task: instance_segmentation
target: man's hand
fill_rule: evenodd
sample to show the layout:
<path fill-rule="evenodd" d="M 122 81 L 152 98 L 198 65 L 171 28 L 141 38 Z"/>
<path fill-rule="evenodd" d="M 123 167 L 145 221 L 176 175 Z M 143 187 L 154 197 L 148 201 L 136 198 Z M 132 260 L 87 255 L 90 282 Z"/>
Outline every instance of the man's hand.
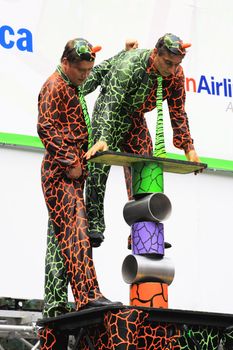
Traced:
<path fill-rule="evenodd" d="M 97 153 L 95 152 L 104 151 L 108 150 L 108 147 L 106 142 L 104 141 L 99 141 L 95 143 L 96 144 L 92 146 L 84 156 L 87 160 L 89 159 Z"/>
<path fill-rule="evenodd" d="M 127 39 L 125 43 L 125 50 L 127 51 L 132 50 L 138 48 L 138 41 L 135 39 Z"/>
<path fill-rule="evenodd" d="M 199 164 L 200 160 L 195 150 L 192 150 L 186 153 L 185 154 L 185 155 L 187 159 L 188 160 L 192 162 L 198 162 Z M 198 173 L 202 173 L 203 169 L 201 169 L 196 171 L 194 173 L 196 176 Z"/>
<path fill-rule="evenodd" d="M 78 179 L 82 174 L 82 170 L 81 166 L 75 166 L 77 167 L 73 167 L 69 169 L 66 173 L 67 177 L 71 179 Z"/>
<path fill-rule="evenodd" d="M 189 152 L 185 153 L 185 155 L 188 161 L 195 162 L 200 162 L 199 156 L 197 154 L 195 150 L 190 150 Z"/>

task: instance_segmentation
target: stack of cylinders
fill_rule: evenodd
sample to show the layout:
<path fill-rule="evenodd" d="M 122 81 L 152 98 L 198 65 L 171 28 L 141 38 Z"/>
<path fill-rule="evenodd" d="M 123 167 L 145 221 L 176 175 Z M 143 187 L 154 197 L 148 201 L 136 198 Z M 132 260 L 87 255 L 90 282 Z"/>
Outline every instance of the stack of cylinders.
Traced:
<path fill-rule="evenodd" d="M 168 285 L 172 283 L 174 276 L 174 266 L 169 258 L 164 257 L 164 228 L 163 221 L 167 219 L 171 213 L 171 204 L 169 199 L 163 192 L 163 168 L 155 162 L 139 162 L 132 165 L 132 186 L 134 199 L 125 204 L 123 215 L 126 222 L 131 228 L 131 242 L 132 254 L 128 255 L 125 259 L 122 266 L 122 273 L 124 281 L 130 285 L 130 305 L 161 308 L 168 308 Z"/>

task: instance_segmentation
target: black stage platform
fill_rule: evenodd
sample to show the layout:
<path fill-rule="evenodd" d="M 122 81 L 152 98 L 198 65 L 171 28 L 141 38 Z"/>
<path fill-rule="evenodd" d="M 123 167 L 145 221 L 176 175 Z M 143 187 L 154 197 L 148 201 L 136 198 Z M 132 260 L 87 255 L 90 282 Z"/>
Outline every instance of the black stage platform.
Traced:
<path fill-rule="evenodd" d="M 62 331 L 67 331 L 71 334 L 75 334 L 78 328 L 83 327 L 96 325 L 103 322 L 105 312 L 129 309 L 136 309 L 145 312 L 149 314 L 148 321 L 151 322 L 158 322 L 173 323 L 191 325 L 199 325 L 222 328 L 233 327 L 233 314 L 218 313 L 195 311 L 172 309 L 163 309 L 129 306 L 124 305 L 122 306 L 109 306 L 90 308 L 65 314 L 61 316 L 38 320 L 37 325 L 41 327 L 47 326 L 58 329 Z"/>
<path fill-rule="evenodd" d="M 183 349 L 206 350 L 223 349 L 223 347 L 219 347 L 223 340 L 226 344 L 226 335 L 229 334 L 230 340 L 230 347 L 224 347 L 224 349 L 232 349 L 233 341 L 231 344 L 233 323 L 233 315 L 229 314 L 196 311 L 169 309 L 163 309 L 129 306 L 109 306 L 85 309 L 80 311 L 68 313 L 57 317 L 39 320 L 37 324 L 39 327 L 52 329 L 60 334 L 76 336 L 76 349 L 129 349 L 139 349 L 147 350 L 148 344 L 156 344 L 156 347 L 150 347 L 150 349 L 174 349 Z M 129 335 L 135 332 L 132 339 Z M 121 346 L 117 346 L 120 338 Z M 134 341 L 138 336 L 138 341 Z M 110 335 L 113 331 L 114 336 Z M 115 342 L 111 343 L 113 338 Z M 109 337 L 112 338 L 109 342 Z"/>

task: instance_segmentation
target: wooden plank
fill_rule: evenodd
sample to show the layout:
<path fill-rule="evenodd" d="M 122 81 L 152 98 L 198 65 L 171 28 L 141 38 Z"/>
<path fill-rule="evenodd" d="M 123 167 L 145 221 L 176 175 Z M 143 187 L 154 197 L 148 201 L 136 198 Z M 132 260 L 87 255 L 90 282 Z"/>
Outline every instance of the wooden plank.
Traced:
<path fill-rule="evenodd" d="M 120 166 L 131 166 L 135 163 L 140 162 L 155 162 L 162 166 L 164 172 L 176 173 L 181 174 L 187 174 L 196 172 L 201 171 L 206 168 L 207 168 L 207 164 L 203 163 L 192 162 L 183 160 L 177 160 L 169 158 L 165 158 L 146 156 L 139 155 L 128 153 L 108 151 L 103 152 L 99 152 L 94 156 L 90 160 L 90 162 L 94 162 L 104 164 Z"/>

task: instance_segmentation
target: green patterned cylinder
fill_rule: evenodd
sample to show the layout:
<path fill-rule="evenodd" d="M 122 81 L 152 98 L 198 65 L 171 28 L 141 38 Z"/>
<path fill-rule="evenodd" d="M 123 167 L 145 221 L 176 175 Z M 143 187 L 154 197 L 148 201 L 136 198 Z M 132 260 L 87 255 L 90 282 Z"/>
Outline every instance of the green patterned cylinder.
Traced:
<path fill-rule="evenodd" d="M 159 192 L 163 192 L 164 188 L 163 177 L 163 170 L 162 166 L 155 162 L 138 162 L 132 164 L 132 184 L 133 196 L 136 196 L 141 194 Z"/>

